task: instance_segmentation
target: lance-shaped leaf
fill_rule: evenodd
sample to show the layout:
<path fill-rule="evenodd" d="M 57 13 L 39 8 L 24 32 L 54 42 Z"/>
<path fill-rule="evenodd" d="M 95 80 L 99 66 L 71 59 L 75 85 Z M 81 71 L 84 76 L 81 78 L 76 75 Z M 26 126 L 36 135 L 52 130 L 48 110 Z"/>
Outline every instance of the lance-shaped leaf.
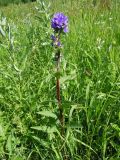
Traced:
<path fill-rule="evenodd" d="M 4 31 L 3 30 L 1 26 L 0 27 L 0 33 L 4 38 L 6 36 Z"/>
<path fill-rule="evenodd" d="M 39 111 L 41 112 L 36 112 L 39 114 L 47 117 L 51 117 L 55 119 L 57 119 L 57 116 L 53 113 L 50 111 Z"/>

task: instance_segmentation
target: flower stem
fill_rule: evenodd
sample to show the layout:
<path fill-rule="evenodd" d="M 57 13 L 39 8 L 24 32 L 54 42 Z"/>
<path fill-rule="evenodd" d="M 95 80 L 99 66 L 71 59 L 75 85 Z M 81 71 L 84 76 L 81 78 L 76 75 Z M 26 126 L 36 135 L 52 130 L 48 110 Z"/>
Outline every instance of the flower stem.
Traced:
<path fill-rule="evenodd" d="M 56 56 L 56 62 L 57 74 L 58 74 L 56 78 L 56 91 L 58 104 L 59 110 L 59 118 L 61 125 L 61 135 L 64 136 L 64 117 L 63 108 L 61 104 L 60 89 L 60 77 L 59 79 L 60 75 L 59 77 L 60 69 L 60 50 L 58 50 L 55 56 Z"/>

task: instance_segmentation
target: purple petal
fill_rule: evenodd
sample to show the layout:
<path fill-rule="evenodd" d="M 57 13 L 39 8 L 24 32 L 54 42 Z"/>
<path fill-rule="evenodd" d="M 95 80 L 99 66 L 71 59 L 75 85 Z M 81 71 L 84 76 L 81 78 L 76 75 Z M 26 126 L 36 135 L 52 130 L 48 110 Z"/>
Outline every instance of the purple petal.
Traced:
<path fill-rule="evenodd" d="M 52 28 L 56 28 L 56 24 L 54 23 L 52 23 L 51 26 Z"/>
<path fill-rule="evenodd" d="M 59 48 L 61 45 L 61 44 L 58 40 L 57 45 Z"/>
<path fill-rule="evenodd" d="M 67 31 L 68 33 L 68 17 L 63 14 L 64 13 L 59 12 L 57 13 L 55 13 L 51 21 L 51 27 L 57 31 L 62 30 L 66 33 Z"/>
<path fill-rule="evenodd" d="M 62 30 L 66 33 L 69 31 L 68 28 L 69 27 L 66 27 Z"/>

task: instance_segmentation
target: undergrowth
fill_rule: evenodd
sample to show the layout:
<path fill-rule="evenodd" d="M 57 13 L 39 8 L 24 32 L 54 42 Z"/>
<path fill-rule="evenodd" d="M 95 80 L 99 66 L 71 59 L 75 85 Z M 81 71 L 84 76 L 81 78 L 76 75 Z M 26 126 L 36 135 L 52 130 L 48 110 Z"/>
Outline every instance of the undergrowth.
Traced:
<path fill-rule="evenodd" d="M 13 18 L 5 17 L 3 12 L 0 19 L 0 109 L 0 159 L 17 160 L 30 160 L 35 159 L 60 160 L 64 159 L 77 160 L 116 160 L 120 158 L 120 82 L 120 6 L 119 1 L 111 2 L 110 7 L 101 7 L 98 2 L 94 7 L 93 2 L 81 1 L 65 1 L 67 0 L 57 1 L 53 0 L 45 3 L 41 0 L 33 8 L 33 14 L 29 13 L 21 19 L 18 13 L 19 19 Z M 65 134 L 63 138 L 60 133 L 60 123 L 58 117 L 59 112 L 56 99 L 55 84 L 55 65 L 53 59 L 53 51 L 50 38 L 52 31 L 50 25 L 51 18 L 54 13 L 59 11 L 64 12 L 69 18 L 69 32 L 67 36 L 62 39 L 64 46 L 62 51 L 61 74 L 60 80 L 61 86 L 61 91 L 62 105 L 64 109 L 65 123 Z M 14 10 L 19 10 L 19 13 L 24 12 L 24 5 L 20 11 L 16 6 Z"/>

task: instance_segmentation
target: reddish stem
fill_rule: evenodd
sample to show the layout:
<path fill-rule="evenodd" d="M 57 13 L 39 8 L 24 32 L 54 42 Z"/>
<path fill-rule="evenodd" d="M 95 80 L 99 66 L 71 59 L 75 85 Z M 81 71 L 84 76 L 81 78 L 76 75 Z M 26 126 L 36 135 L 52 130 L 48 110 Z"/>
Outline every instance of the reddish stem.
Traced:
<path fill-rule="evenodd" d="M 59 117 L 62 129 L 61 127 L 61 135 L 64 136 L 64 118 L 63 109 L 61 104 L 60 91 L 60 82 L 59 75 L 57 75 L 56 84 L 56 91 L 58 103 L 59 110 L 60 114 Z M 57 74 L 59 74 L 60 70 L 60 51 L 58 51 L 56 55 L 57 65 Z"/>
<path fill-rule="evenodd" d="M 57 78 L 57 82 L 56 86 L 57 90 L 57 98 L 59 105 L 61 104 L 60 93 L 60 82 L 59 78 Z"/>

